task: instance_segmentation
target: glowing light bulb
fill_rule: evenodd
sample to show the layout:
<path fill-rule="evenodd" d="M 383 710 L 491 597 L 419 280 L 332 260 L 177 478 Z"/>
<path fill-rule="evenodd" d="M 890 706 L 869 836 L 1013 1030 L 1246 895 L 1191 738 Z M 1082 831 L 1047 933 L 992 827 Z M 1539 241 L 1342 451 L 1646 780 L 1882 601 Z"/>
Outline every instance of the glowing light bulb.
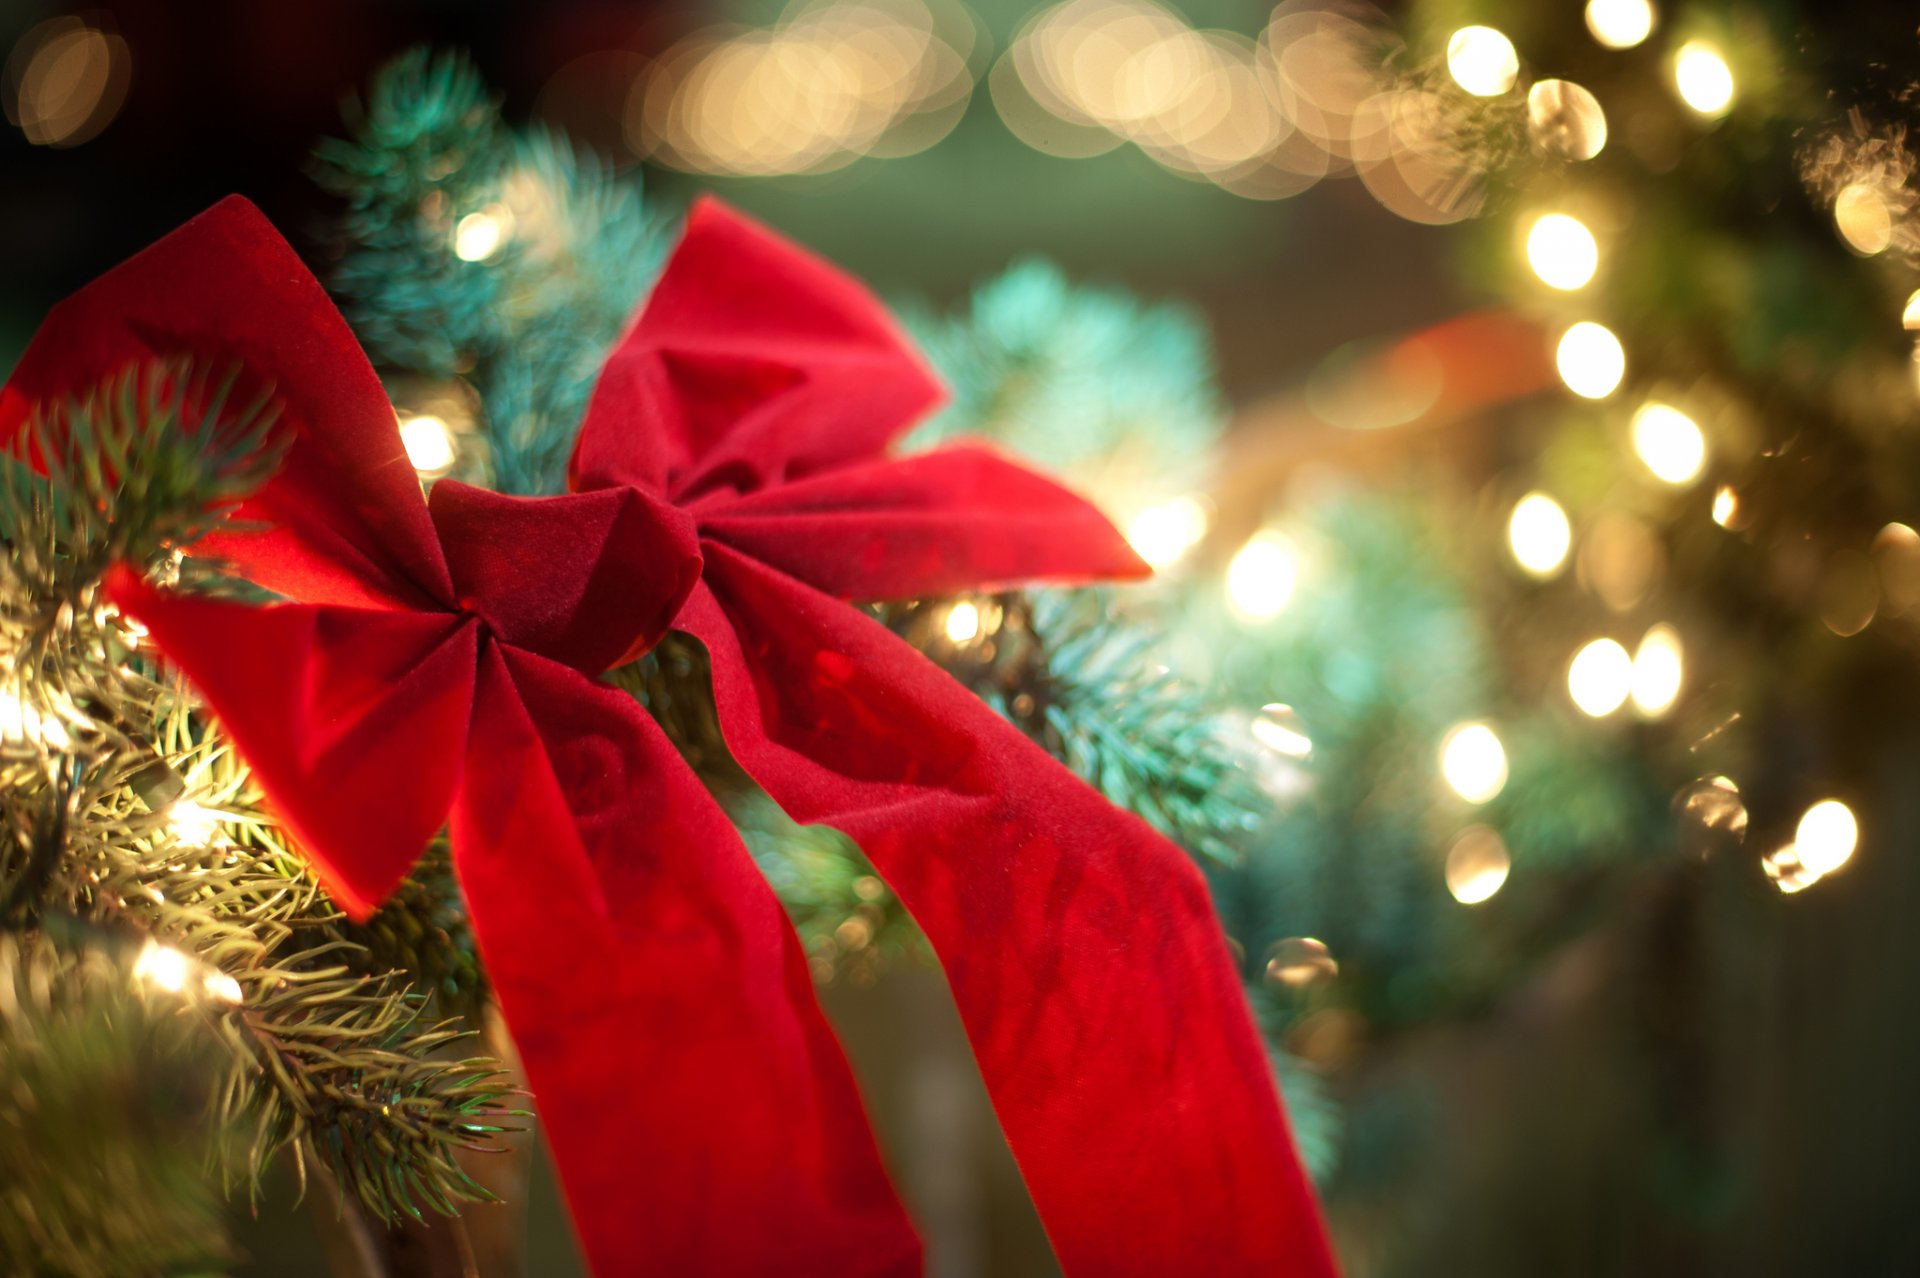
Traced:
<path fill-rule="evenodd" d="M 1461 832 L 1450 847 L 1446 859 L 1444 873 L 1448 890 L 1460 904 L 1471 905 L 1482 903 L 1494 896 L 1508 879 L 1511 869 L 1511 858 L 1499 834 L 1488 827 L 1475 825 Z"/>
<path fill-rule="evenodd" d="M 1891 244 L 1893 236 L 1893 215 L 1885 197 L 1877 187 L 1865 183 L 1850 183 L 1836 195 L 1833 211 L 1836 228 L 1851 250 L 1862 256 L 1874 256 L 1886 250 Z M 1914 310 L 1910 301 L 1908 311 Z"/>
<path fill-rule="evenodd" d="M 1592 641 L 1579 650 L 1569 665 L 1567 679 L 1569 694 L 1578 708 L 1591 717 L 1604 717 L 1619 709 L 1631 693 L 1633 681 L 1633 661 L 1622 645 L 1609 637 Z"/>
<path fill-rule="evenodd" d="M 1647 717 L 1657 717 L 1667 712 L 1677 700 L 1684 676 L 1683 648 L 1678 633 L 1672 626 L 1662 623 L 1649 628 L 1632 656 L 1631 697 L 1636 708 Z"/>
<path fill-rule="evenodd" d="M 1724 528 L 1730 528 L 1737 517 L 1739 505 L 1737 493 L 1730 485 L 1721 485 L 1716 489 L 1711 509 L 1711 515 L 1715 523 Z"/>
<path fill-rule="evenodd" d="M 1270 703 L 1262 707 L 1259 715 L 1253 719 L 1249 729 L 1257 741 L 1278 753 L 1295 758 L 1306 758 L 1312 754 L 1312 743 L 1303 726 L 1296 711 L 1285 703 Z"/>
<path fill-rule="evenodd" d="M 1720 52 L 1706 41 L 1686 41 L 1675 56 L 1673 67 L 1675 82 L 1679 95 L 1689 108 L 1704 117 L 1716 118 L 1728 112 L 1735 95 L 1735 83 L 1731 69 Z"/>
<path fill-rule="evenodd" d="M 1312 937 L 1294 937 L 1277 942 L 1269 949 L 1265 972 L 1266 978 L 1276 984 L 1298 989 L 1317 984 L 1337 976 L 1338 964 L 1324 943 Z"/>
<path fill-rule="evenodd" d="M 1450 38 L 1447 51 L 1448 72 L 1461 88 L 1474 96 L 1491 97 L 1502 95 L 1511 89 L 1519 74 L 1519 62 L 1516 50 L 1506 35 L 1491 27 L 1475 25 L 1457 29 Z"/>
<path fill-rule="evenodd" d="M 1529 90 L 1527 97 L 1529 136 L 1542 151 L 1577 161 L 1591 160 L 1604 149 L 1608 134 L 1607 118 L 1596 97 L 1583 86 L 1560 78 L 1537 81 Z"/>
<path fill-rule="evenodd" d="M 1656 402 L 1647 404 L 1637 410 L 1632 420 L 1632 438 L 1635 451 L 1651 472 L 1662 481 L 1674 485 L 1684 485 L 1698 477 L 1705 463 L 1706 447 L 1704 436 L 1697 424 L 1686 414 L 1670 406 Z"/>
<path fill-rule="evenodd" d="M 1440 765 L 1443 778 L 1454 792 L 1469 803 L 1484 803 L 1496 796 L 1504 786 L 1508 775 L 1508 765 L 1503 745 L 1491 727 L 1483 723 L 1471 722 L 1454 726 L 1444 737 L 1440 749 Z"/>
<path fill-rule="evenodd" d="M 1251 538 L 1234 557 L 1228 567 L 1225 584 L 1230 609 L 1244 622 L 1262 622 L 1277 616 L 1291 599 L 1298 577 L 1297 554 L 1292 542 L 1277 532 L 1263 531 Z"/>
<path fill-rule="evenodd" d="M 1642 43 L 1652 31 L 1655 21 L 1655 12 L 1650 0 L 1589 0 L 1585 12 L 1586 22 L 1591 33 L 1600 44 L 1610 49 L 1626 49 Z"/>
<path fill-rule="evenodd" d="M 1565 563 L 1571 544 L 1571 526 L 1565 511 L 1551 496 L 1534 491 L 1522 497 L 1514 506 L 1508 525 L 1509 546 L 1517 563 L 1530 575 L 1543 579 L 1555 575 Z"/>
<path fill-rule="evenodd" d="M 70 736 L 57 718 L 43 714 L 36 708 L 23 702 L 11 692 L 0 691 L 0 740 L 35 743 L 55 751 L 64 751 L 72 745 Z"/>
<path fill-rule="evenodd" d="M 454 251 L 456 256 L 467 262 L 483 261 L 498 252 L 511 232 L 514 222 L 513 214 L 503 204 L 492 204 L 481 210 L 462 217 L 456 225 L 454 235 Z"/>
<path fill-rule="evenodd" d="M 243 1000 L 243 992 L 238 982 L 232 977 L 222 972 L 210 969 L 203 978 L 202 985 L 203 991 L 208 998 L 231 1005 L 239 1005 Z"/>
<path fill-rule="evenodd" d="M 1909 331 L 1920 330 L 1920 290 L 1916 290 L 1910 296 L 1903 309 L 1902 318 L 1903 327 Z"/>
<path fill-rule="evenodd" d="M 208 809 L 189 799 L 180 798 L 167 807 L 167 827 L 178 845 L 193 848 L 208 848 L 219 835 L 221 817 L 218 812 Z"/>
<path fill-rule="evenodd" d="M 1209 522 L 1206 506 L 1192 496 L 1181 496 L 1149 507 L 1137 513 L 1126 525 L 1125 536 L 1134 550 L 1156 570 L 1164 570 L 1179 562 L 1189 550 L 1204 538 Z"/>
<path fill-rule="evenodd" d="M 1526 248 L 1528 261 L 1535 274 L 1550 287 L 1565 291 L 1577 290 L 1592 280 L 1598 266 L 1598 245 L 1590 230 L 1578 219 L 1567 214 L 1551 213 L 1542 216 L 1534 222 L 1528 234 Z"/>
<path fill-rule="evenodd" d="M 406 417 L 400 424 L 401 439 L 411 464 L 421 475 L 432 476 L 443 474 L 453 466 L 455 451 L 450 429 L 444 419 L 428 413 Z"/>
<path fill-rule="evenodd" d="M 981 617 L 977 605 L 969 601 L 961 601 L 952 606 L 946 616 L 944 626 L 948 639 L 957 644 L 969 643 L 979 635 L 981 630 Z"/>
<path fill-rule="evenodd" d="M 1815 804 L 1804 813 L 1796 829 L 1794 844 L 1800 864 L 1816 875 L 1830 874 L 1846 864 L 1853 854 L 1858 840 L 1858 824 L 1848 805 L 1829 798 Z"/>
<path fill-rule="evenodd" d="M 1556 348 L 1556 367 L 1564 383 L 1576 394 L 1589 399 L 1600 399 L 1611 395 L 1625 377 L 1625 352 L 1617 337 L 1606 326 L 1590 321 L 1581 321 L 1567 328 Z"/>
<path fill-rule="evenodd" d="M 159 989 L 172 993 L 180 993 L 185 987 L 194 961 L 181 951 L 148 939 L 136 960 L 133 972 L 134 978 Z"/>

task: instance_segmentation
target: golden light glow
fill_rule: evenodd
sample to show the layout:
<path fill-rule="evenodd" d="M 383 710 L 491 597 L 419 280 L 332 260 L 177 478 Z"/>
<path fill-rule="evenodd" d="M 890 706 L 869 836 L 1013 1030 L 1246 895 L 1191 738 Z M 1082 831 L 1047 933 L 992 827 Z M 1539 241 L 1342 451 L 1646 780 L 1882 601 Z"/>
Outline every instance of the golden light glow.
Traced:
<path fill-rule="evenodd" d="M 64 751 L 72 745 L 71 738 L 58 718 L 22 701 L 12 692 L 0 690 L 0 741 L 31 742 L 55 751 Z"/>
<path fill-rule="evenodd" d="M 1580 581 L 1615 612 L 1629 612 L 1645 598 L 1664 570 L 1665 550 L 1660 540 L 1646 523 L 1620 511 L 1608 511 L 1592 522 L 1582 536 L 1578 567 Z"/>
<path fill-rule="evenodd" d="M 1833 214 L 1837 230 L 1850 249 L 1862 256 L 1873 256 L 1885 251 L 1891 244 L 1893 236 L 1893 214 L 1884 195 L 1877 187 L 1864 183 L 1852 183 L 1841 189 L 1835 199 Z"/>
<path fill-rule="evenodd" d="M 1513 557 L 1523 570 L 1534 577 L 1545 579 L 1557 574 L 1564 565 L 1571 545 L 1571 526 L 1565 511 L 1552 497 L 1540 492 L 1533 492 L 1524 496 L 1515 504 L 1508 523 L 1508 540 Z"/>
<path fill-rule="evenodd" d="M 1803 865 L 1799 858 L 1797 846 L 1790 843 L 1762 858 L 1762 868 L 1766 875 L 1783 894 L 1793 894 L 1804 890 L 1820 880 L 1822 876 Z"/>
<path fill-rule="evenodd" d="M 1509 92 L 1520 72 L 1518 55 L 1511 41 L 1499 30 L 1486 26 L 1475 25 L 1457 29 L 1448 40 L 1447 64 L 1450 75 L 1461 88 L 1474 96 L 1493 97 Z"/>
<path fill-rule="evenodd" d="M 1743 840 L 1749 824 L 1749 816 L 1737 785 L 1725 775 L 1699 778 L 1682 789 L 1676 797 L 1674 808 L 1679 820 L 1681 842 L 1684 849 L 1703 858 L 1738 846 Z"/>
<path fill-rule="evenodd" d="M 1684 413 L 1668 405 L 1651 401 L 1636 411 L 1632 421 L 1632 438 L 1635 451 L 1651 472 L 1662 481 L 1676 486 L 1687 484 L 1697 478 L 1705 464 L 1706 448 L 1704 436 L 1696 422 Z"/>
<path fill-rule="evenodd" d="M 1474 825 L 1461 832 L 1450 846 L 1445 862 L 1444 875 L 1449 892 L 1460 904 L 1475 905 L 1487 901 L 1500 890 L 1511 873 L 1511 858 L 1501 836 L 1489 827 Z"/>
<path fill-rule="evenodd" d="M 1537 276 L 1552 288 L 1567 291 L 1579 289 L 1592 280 L 1598 265 L 1598 244 L 1589 229 L 1574 216 L 1551 212 L 1536 219 L 1528 233 L 1526 249 L 1529 264 Z"/>
<path fill-rule="evenodd" d="M 1591 160 L 1603 150 L 1609 133 L 1605 113 L 1593 93 L 1577 83 L 1560 79 L 1547 79 L 1536 82 L 1527 93 L 1529 136 L 1537 147 L 1546 153 L 1577 161 Z"/>
<path fill-rule="evenodd" d="M 212 1000 L 230 1005 L 239 1005 L 243 1000 L 243 992 L 238 982 L 233 977 L 210 967 L 201 980 L 204 994 Z"/>
<path fill-rule="evenodd" d="M 179 993 L 184 990 L 195 963 L 191 958 L 181 951 L 148 939 L 137 958 L 133 971 L 134 978 L 150 986 L 171 993 Z"/>
<path fill-rule="evenodd" d="M 1879 577 L 1880 589 L 1890 613 L 1905 613 L 1920 604 L 1920 534 L 1904 523 L 1894 522 L 1883 526 L 1870 545 L 1870 553 Z"/>
<path fill-rule="evenodd" d="M 1731 486 L 1722 484 L 1716 489 L 1711 508 L 1711 515 L 1715 523 L 1724 528 L 1731 528 L 1740 511 L 1737 493 Z"/>
<path fill-rule="evenodd" d="M 166 814 L 168 830 L 177 844 L 191 848 L 211 847 L 220 834 L 221 813 L 208 809 L 190 799 L 180 798 L 168 805 Z"/>
<path fill-rule="evenodd" d="M 1501 791 L 1508 777 L 1508 763 L 1503 745 L 1491 727 L 1484 723 L 1470 721 L 1451 728 L 1443 739 L 1440 750 L 1440 765 L 1443 778 L 1454 792 L 1467 802 L 1477 804 L 1489 801 Z"/>
<path fill-rule="evenodd" d="M 1903 309 L 1902 318 L 1903 327 L 1910 331 L 1920 330 L 1920 290 L 1916 290 L 1909 297 Z"/>
<path fill-rule="evenodd" d="M 35 145 L 73 148 L 95 137 L 111 123 L 124 103 L 130 81 L 131 60 L 128 46 L 120 36 L 91 27 L 79 18 L 61 17 L 39 24 L 19 40 L 5 65 L 5 116 Z"/>
<path fill-rule="evenodd" d="M 494 203 L 481 210 L 464 216 L 456 225 L 454 235 L 454 251 L 456 256 L 467 262 L 483 261 L 497 253 L 511 233 L 514 225 L 514 215 L 505 204 Z"/>
<path fill-rule="evenodd" d="M 1855 851 L 1859 833 L 1856 818 L 1849 807 L 1838 800 L 1828 799 L 1814 804 L 1804 813 L 1796 828 L 1794 844 L 1800 864 L 1813 874 L 1823 876 L 1835 872 L 1848 862 Z"/>
<path fill-rule="evenodd" d="M 1226 576 L 1226 591 L 1230 609 L 1241 620 L 1254 623 L 1266 621 L 1278 615 L 1291 599 L 1298 577 L 1297 553 L 1292 542 L 1281 534 L 1268 530 L 1255 534 L 1230 561 Z"/>
<path fill-rule="evenodd" d="M 1306 758 L 1312 754 L 1312 743 L 1296 711 L 1285 703 L 1268 703 L 1251 722 L 1251 733 L 1261 744 L 1280 754 L 1295 758 Z"/>
<path fill-rule="evenodd" d="M 1265 972 L 1268 981 L 1293 989 L 1300 989 L 1332 979 L 1338 972 L 1338 964 L 1324 943 L 1312 937 L 1294 937 L 1277 942 L 1269 949 Z"/>
<path fill-rule="evenodd" d="M 451 468 L 455 459 L 455 449 L 450 429 L 444 419 L 431 413 L 408 416 L 400 424 L 401 439 L 410 463 L 422 476 L 433 477 L 444 474 Z"/>
<path fill-rule="evenodd" d="M 1585 12 L 1586 23 L 1591 33 L 1600 44 L 1610 49 L 1626 49 L 1642 43 L 1652 31 L 1655 23 L 1655 12 L 1650 0 L 1589 0 Z"/>
<path fill-rule="evenodd" d="M 1206 534 L 1209 522 L 1207 508 L 1201 501 L 1191 496 L 1181 496 L 1149 507 L 1135 514 L 1126 524 L 1125 535 L 1132 548 L 1156 570 L 1164 570 L 1177 564 Z"/>
<path fill-rule="evenodd" d="M 1684 678 L 1684 660 L 1683 647 L 1677 631 L 1670 625 L 1662 623 L 1649 628 L 1632 656 L 1631 697 L 1639 712 L 1650 718 L 1665 714 L 1677 700 Z"/>
<path fill-rule="evenodd" d="M 1610 638 L 1600 638 L 1582 647 L 1569 664 L 1567 680 L 1569 694 L 1577 707 L 1591 717 L 1604 717 L 1618 710 L 1631 694 L 1634 677 L 1634 662 L 1622 645 Z"/>
<path fill-rule="evenodd" d="M 1675 84 L 1682 101 L 1696 113 L 1709 118 L 1721 117 L 1730 109 L 1735 95 L 1735 83 L 1731 68 L 1717 48 L 1705 41 L 1687 41 L 1675 55 L 1673 66 Z"/>
<path fill-rule="evenodd" d="M 954 4 L 932 0 L 801 0 L 770 27 L 717 26 L 696 31 L 663 51 L 637 82 L 627 102 L 626 139 L 636 153 L 687 171 L 755 176 L 829 171 L 865 156 L 892 158 L 916 153 L 944 137 L 963 114 L 974 85 L 968 62 L 975 35 L 974 23 Z"/>
<path fill-rule="evenodd" d="M 1565 385 L 1576 394 L 1589 399 L 1600 399 L 1611 395 L 1625 377 L 1625 355 L 1623 347 L 1611 330 L 1596 322 L 1581 321 L 1566 329 L 1556 348 L 1556 367 Z"/>
<path fill-rule="evenodd" d="M 973 602 L 964 600 L 954 604 L 947 613 L 944 623 L 944 628 L 947 638 L 958 645 L 968 643 L 979 636 L 982 628 L 979 608 Z"/>

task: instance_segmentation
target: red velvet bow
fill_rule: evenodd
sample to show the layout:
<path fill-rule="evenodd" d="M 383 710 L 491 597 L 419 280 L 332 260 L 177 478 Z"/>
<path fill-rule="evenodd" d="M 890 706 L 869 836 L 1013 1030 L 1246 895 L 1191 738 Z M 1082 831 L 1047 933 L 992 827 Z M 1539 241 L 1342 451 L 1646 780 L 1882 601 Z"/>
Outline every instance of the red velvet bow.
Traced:
<path fill-rule="evenodd" d="M 1052 485 L 975 449 L 887 462 L 878 450 L 935 392 L 870 297 L 826 268 L 712 205 L 701 207 L 647 310 L 602 377 L 575 462 L 580 492 L 551 499 L 511 499 L 443 480 L 423 503 L 377 380 L 317 284 L 252 207 L 230 199 L 55 309 L 0 397 L 0 428 L 149 354 L 235 360 L 276 383 L 294 438 L 286 467 L 242 512 L 271 526 L 209 545 L 297 603 L 254 608 L 161 594 L 122 578 L 115 593 L 205 693 L 336 899 L 363 915 L 389 891 L 451 808 L 455 859 L 488 969 L 525 1062 L 586 1250 L 599 1273 L 910 1272 L 919 1248 L 880 1166 L 844 1061 L 818 1011 L 795 939 L 735 832 L 644 711 L 593 677 L 680 625 L 708 644 L 724 726 L 740 759 L 797 818 L 830 821 L 859 840 L 941 952 L 1007 1133 L 1065 1267 L 1084 1273 L 1331 1273 L 1320 1228 L 1198 874 L 1178 851 L 1111 807 L 907 646 L 832 597 L 940 593 L 989 582 L 1134 570 L 1135 561 L 1099 516 Z"/>

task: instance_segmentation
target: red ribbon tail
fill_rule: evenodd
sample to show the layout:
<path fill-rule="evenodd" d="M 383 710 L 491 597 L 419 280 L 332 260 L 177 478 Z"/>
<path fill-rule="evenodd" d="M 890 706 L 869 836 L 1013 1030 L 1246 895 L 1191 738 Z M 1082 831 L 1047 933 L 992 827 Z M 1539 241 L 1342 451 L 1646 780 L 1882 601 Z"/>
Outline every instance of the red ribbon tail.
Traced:
<path fill-rule="evenodd" d="M 524 1062 L 584 1249 L 599 1278 L 641 1274 L 732 1275 L 776 1272 L 890 1275 L 918 1273 L 920 1246 L 880 1163 L 850 1071 L 816 1003 L 804 956 L 779 904 L 730 823 L 649 717 L 628 697 L 561 665 L 518 650 L 489 647 L 483 654 L 471 738 L 453 825 L 455 858 L 487 969 Z"/>
<path fill-rule="evenodd" d="M 1179 850 L 1093 791 L 910 646 L 847 606 L 721 547 L 708 547 L 708 589 L 697 590 L 681 622 L 708 644 L 721 717 L 735 755 L 796 820 L 830 823 L 854 838 L 907 906 L 941 958 L 1002 1125 L 1065 1271 L 1084 1275 L 1328 1275 L 1336 1271 L 1315 1202 L 1291 1141 L 1267 1060 L 1199 872 Z"/>

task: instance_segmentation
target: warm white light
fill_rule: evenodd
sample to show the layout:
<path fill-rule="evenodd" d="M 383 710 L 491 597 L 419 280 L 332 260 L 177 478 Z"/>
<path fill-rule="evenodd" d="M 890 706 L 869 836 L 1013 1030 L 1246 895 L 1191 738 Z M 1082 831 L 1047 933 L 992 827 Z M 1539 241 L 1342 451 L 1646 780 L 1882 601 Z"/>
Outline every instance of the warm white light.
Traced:
<path fill-rule="evenodd" d="M 969 601 L 961 601 L 952 606 L 945 618 L 945 632 L 949 640 L 957 644 L 969 643 L 978 636 L 981 630 L 981 618 L 978 606 Z"/>
<path fill-rule="evenodd" d="M 133 971 L 134 977 L 156 988 L 172 993 L 180 993 L 185 987 L 194 961 L 178 950 L 149 939 L 138 956 Z"/>
<path fill-rule="evenodd" d="M 503 245 L 512 226 L 513 218 L 511 212 L 503 205 L 490 205 L 486 209 L 463 216 L 456 225 L 454 236 L 454 252 L 461 260 L 472 262 L 482 261 L 494 255 Z"/>
<path fill-rule="evenodd" d="M 1556 366 L 1563 381 L 1575 394 L 1591 399 L 1606 398 L 1620 385 L 1625 373 L 1625 352 L 1617 337 L 1603 325 L 1584 320 L 1567 328 L 1556 348 Z"/>
<path fill-rule="evenodd" d="M 209 969 L 202 981 L 202 988 L 206 996 L 216 1001 L 236 1006 L 243 1001 L 243 992 L 238 982 L 232 977 L 217 970 Z"/>
<path fill-rule="evenodd" d="M 1738 512 L 1738 497 L 1736 491 L 1729 485 L 1721 485 L 1716 490 L 1712 503 L 1711 514 L 1714 522 L 1724 528 L 1730 527 Z"/>
<path fill-rule="evenodd" d="M 1704 436 L 1697 424 L 1686 414 L 1666 404 L 1648 403 L 1637 410 L 1632 421 L 1632 438 L 1636 453 L 1656 477 L 1669 484 L 1683 485 L 1697 478 L 1705 464 L 1706 448 Z"/>
<path fill-rule="evenodd" d="M 1863 256 L 1874 256 L 1886 250 L 1892 244 L 1894 220 L 1892 212 L 1885 197 L 1877 187 L 1864 183 L 1851 183 L 1842 189 L 1835 198 L 1833 213 L 1837 230 L 1850 249 Z"/>
<path fill-rule="evenodd" d="M 1571 526 L 1565 511 L 1554 499 L 1544 493 L 1532 492 L 1521 498 L 1514 507 L 1508 525 L 1508 540 L 1513 557 L 1528 574 L 1545 579 L 1555 574 L 1565 562 L 1571 545 Z"/>
<path fill-rule="evenodd" d="M 1182 496 L 1149 507 L 1136 514 L 1126 525 L 1125 535 L 1132 548 L 1156 570 L 1164 570 L 1176 564 L 1191 548 L 1202 540 L 1208 528 L 1208 515 L 1204 504 L 1192 496 Z"/>
<path fill-rule="evenodd" d="M 1230 608 L 1240 619 L 1250 622 L 1266 621 L 1278 615 L 1290 600 L 1297 581 L 1298 567 L 1296 551 L 1291 541 L 1276 532 L 1262 531 L 1249 540 L 1230 562 L 1226 576 L 1226 590 Z"/>
<path fill-rule="evenodd" d="M 1545 153 L 1577 161 L 1594 159 L 1604 148 L 1609 134 L 1606 116 L 1597 98 L 1581 84 L 1562 79 L 1545 79 L 1536 82 L 1527 93 L 1529 137 Z"/>
<path fill-rule="evenodd" d="M 1605 47 L 1616 49 L 1630 48 L 1643 42 L 1652 31 L 1655 20 L 1655 12 L 1649 0 L 1589 0 L 1585 13 L 1587 25 L 1596 40 Z"/>
<path fill-rule="evenodd" d="M 442 418 L 429 414 L 409 416 L 400 423 L 401 440 L 411 464 L 421 475 L 439 475 L 450 469 L 456 456 L 450 428 Z"/>
<path fill-rule="evenodd" d="M 1647 717 L 1658 717 L 1670 709 L 1678 698 L 1684 675 L 1683 649 L 1678 633 L 1672 626 L 1662 623 L 1649 628 L 1632 657 L 1631 697 L 1637 709 Z"/>
<path fill-rule="evenodd" d="M 1622 645 L 1608 637 L 1590 642 L 1576 654 L 1569 666 L 1567 679 L 1569 694 L 1580 710 L 1592 717 L 1604 717 L 1619 709 L 1631 692 L 1634 674 L 1633 661 Z"/>
<path fill-rule="evenodd" d="M 1501 32 L 1491 27 L 1475 25 L 1464 27 L 1454 32 L 1448 43 L 1447 64 L 1451 76 L 1461 88 L 1476 96 L 1493 97 L 1506 93 L 1513 85 L 1519 73 L 1519 60 L 1512 42 Z"/>
<path fill-rule="evenodd" d="M 1920 290 L 1916 290 L 1908 299 L 1903 309 L 1902 318 L 1903 327 L 1909 331 L 1920 330 Z"/>
<path fill-rule="evenodd" d="M 25 704 L 11 692 L 0 691 L 0 741 L 32 742 L 56 751 L 64 751 L 72 745 L 71 739 L 60 721 L 52 716 L 43 714 L 33 706 Z"/>
<path fill-rule="evenodd" d="M 167 826 L 176 843 L 189 848 L 206 848 L 212 845 L 219 833 L 221 817 L 219 813 L 204 807 L 188 798 L 174 800 L 167 808 Z"/>
<path fill-rule="evenodd" d="M 1482 903 L 1494 896 L 1508 879 L 1511 869 L 1510 856 L 1498 832 L 1483 826 L 1473 826 L 1462 832 L 1450 847 L 1446 860 L 1444 874 L 1449 891 L 1461 904 L 1472 905 Z"/>
<path fill-rule="evenodd" d="M 1487 724 L 1474 722 L 1454 726 L 1443 739 L 1440 752 L 1440 764 L 1443 777 L 1456 794 L 1470 803 L 1483 803 L 1495 797 L 1503 788 L 1508 776 L 1507 758 L 1501 740 Z"/>
<path fill-rule="evenodd" d="M 1594 277 L 1598 263 L 1598 245 L 1590 230 L 1577 218 L 1561 213 L 1551 213 L 1542 216 L 1534 222 L 1528 234 L 1526 248 L 1528 261 L 1536 275 L 1550 287 L 1561 290 L 1575 290 L 1584 286 Z"/>
<path fill-rule="evenodd" d="M 1250 730 L 1257 741 L 1278 753 L 1295 758 L 1306 758 L 1312 754 L 1312 743 L 1293 708 L 1283 703 L 1270 703 L 1262 707 L 1260 714 L 1251 721 Z"/>
<path fill-rule="evenodd" d="M 1685 43 L 1675 56 L 1673 68 L 1676 86 L 1683 101 L 1695 112 L 1708 117 L 1717 117 L 1726 113 L 1734 99 L 1735 85 L 1731 69 L 1719 51 L 1710 44 L 1698 40 Z"/>
<path fill-rule="evenodd" d="M 1800 864 L 1816 875 L 1830 874 L 1841 867 L 1851 858 L 1858 841 L 1858 827 L 1855 817 L 1847 805 L 1837 800 L 1830 799 L 1816 803 L 1805 812 L 1796 829 L 1794 844 Z"/>

